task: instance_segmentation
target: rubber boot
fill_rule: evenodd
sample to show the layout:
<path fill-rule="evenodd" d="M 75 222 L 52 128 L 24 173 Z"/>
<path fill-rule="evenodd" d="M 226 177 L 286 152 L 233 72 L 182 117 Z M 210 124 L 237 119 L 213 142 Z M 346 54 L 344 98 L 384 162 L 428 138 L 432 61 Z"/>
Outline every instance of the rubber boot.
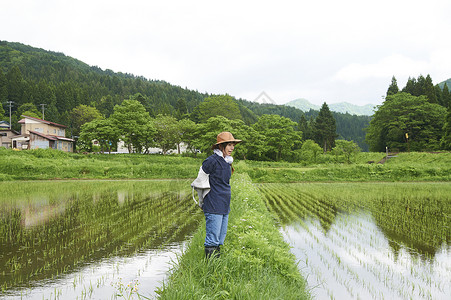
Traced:
<path fill-rule="evenodd" d="M 217 246 L 216 249 L 215 257 L 218 258 L 220 257 L 220 246 Z"/>
<path fill-rule="evenodd" d="M 211 257 L 215 258 L 219 257 L 219 247 L 212 246 L 214 247 L 205 247 L 205 251 L 206 259 L 209 259 Z"/>

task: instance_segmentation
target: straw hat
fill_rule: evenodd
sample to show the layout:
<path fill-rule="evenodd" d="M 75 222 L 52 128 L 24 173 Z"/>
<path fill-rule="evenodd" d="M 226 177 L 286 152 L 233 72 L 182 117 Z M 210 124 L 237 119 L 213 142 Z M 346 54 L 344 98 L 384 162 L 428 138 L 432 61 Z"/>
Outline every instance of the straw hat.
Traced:
<path fill-rule="evenodd" d="M 217 143 L 212 146 L 212 150 L 213 149 L 219 144 L 231 142 L 238 143 L 242 142 L 242 140 L 235 139 L 231 133 L 229 132 L 222 132 L 217 135 Z"/>

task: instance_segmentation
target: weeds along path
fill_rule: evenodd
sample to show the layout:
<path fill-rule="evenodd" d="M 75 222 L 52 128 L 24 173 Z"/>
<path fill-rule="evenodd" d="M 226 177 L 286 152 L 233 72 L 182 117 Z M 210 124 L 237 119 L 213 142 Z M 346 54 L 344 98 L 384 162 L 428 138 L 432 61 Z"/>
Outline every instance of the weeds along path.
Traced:
<path fill-rule="evenodd" d="M 201 226 L 172 270 L 167 282 L 164 283 L 159 292 L 160 299 L 290 299 L 311 299 L 306 289 L 305 281 L 297 269 L 295 258 L 286 242 L 285 243 L 272 214 L 266 208 L 265 201 L 273 201 L 262 196 L 247 174 L 235 174 L 232 178 L 232 205 L 229 217 L 229 228 L 225 244 L 221 249 L 221 258 L 205 260 L 203 242 L 205 235 L 205 226 Z"/>

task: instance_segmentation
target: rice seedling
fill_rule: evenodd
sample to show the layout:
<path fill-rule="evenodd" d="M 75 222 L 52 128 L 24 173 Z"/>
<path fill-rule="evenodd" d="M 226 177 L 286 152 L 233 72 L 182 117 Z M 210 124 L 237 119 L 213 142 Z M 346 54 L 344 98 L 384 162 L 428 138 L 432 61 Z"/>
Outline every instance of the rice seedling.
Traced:
<path fill-rule="evenodd" d="M 44 282 L 54 282 L 58 279 L 108 258 L 117 257 L 134 257 L 151 249 L 157 249 L 169 244 L 182 242 L 196 229 L 201 218 L 200 210 L 193 204 L 187 181 L 167 181 L 132 181 L 48 182 L 44 185 L 40 182 L 27 183 L 22 195 L 16 190 L 12 197 L 1 194 L 0 199 L 0 276 L 1 290 L 3 295 L 40 286 Z M 71 285 L 78 289 L 82 281 L 83 289 L 82 298 L 89 297 L 100 283 L 95 281 L 83 282 L 82 278 L 74 278 Z M 5 191 L 12 191 L 15 184 L 6 182 L 1 184 Z"/>
<path fill-rule="evenodd" d="M 319 287 L 311 293 L 322 298 L 362 298 L 383 299 L 387 297 L 400 298 L 445 299 L 450 291 L 449 254 L 450 228 L 449 218 L 451 207 L 450 196 L 451 185 L 444 183 L 380 183 L 376 184 L 362 183 L 336 183 L 330 184 L 312 183 L 310 184 L 258 184 L 259 189 L 267 200 L 268 209 L 274 213 L 280 214 L 277 219 L 282 220 L 282 232 L 300 261 L 300 266 L 307 269 L 309 285 Z"/>

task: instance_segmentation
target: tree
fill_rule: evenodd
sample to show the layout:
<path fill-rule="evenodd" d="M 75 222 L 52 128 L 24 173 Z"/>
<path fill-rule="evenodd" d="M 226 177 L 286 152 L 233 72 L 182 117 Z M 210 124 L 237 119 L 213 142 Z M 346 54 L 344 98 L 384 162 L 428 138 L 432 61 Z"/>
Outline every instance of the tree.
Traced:
<path fill-rule="evenodd" d="M 347 163 L 351 163 L 351 158 L 353 157 L 361 151 L 360 147 L 355 143 L 352 141 L 340 140 L 336 140 L 336 145 L 332 150 L 332 151 L 337 157 L 342 156 L 344 156 Z"/>
<path fill-rule="evenodd" d="M 446 116 L 445 124 L 443 128 L 444 132 L 444 134 L 442 138 L 441 137 L 440 145 L 441 149 L 447 150 L 451 150 L 451 104 L 448 108 Z"/>
<path fill-rule="evenodd" d="M 188 119 L 182 119 L 178 121 L 179 139 L 177 143 L 178 154 L 180 154 L 180 144 L 183 142 L 188 150 L 194 153 L 195 152 L 195 148 L 193 148 L 192 142 L 194 137 L 194 133 L 196 128 L 196 124 L 192 121 Z"/>
<path fill-rule="evenodd" d="M 72 130 L 72 134 L 73 136 L 77 136 L 79 135 L 81 126 L 86 123 L 92 121 L 96 119 L 101 119 L 103 118 L 99 111 L 94 107 L 87 106 L 87 105 L 82 104 L 72 109 L 72 110 L 70 114 L 71 118 L 70 119 L 70 129 Z"/>
<path fill-rule="evenodd" d="M 208 153 L 212 151 L 211 148 L 212 144 L 216 141 L 217 134 L 224 131 L 228 131 L 235 135 L 230 120 L 223 116 L 216 116 L 208 119 L 207 122 L 198 124 L 197 125 L 193 134 L 193 139 L 192 143 L 195 148 L 196 149 L 203 153 Z"/>
<path fill-rule="evenodd" d="M 312 121 L 307 121 L 307 120 L 304 113 L 301 117 L 301 118 L 298 123 L 298 130 L 301 131 L 303 136 L 304 140 L 313 139 L 314 137 L 312 126 Z"/>
<path fill-rule="evenodd" d="M 16 114 L 17 114 L 17 118 L 20 119 L 22 115 L 26 115 L 32 117 L 38 118 L 41 119 L 42 117 L 41 112 L 39 112 L 35 105 L 32 103 L 24 103 L 18 108 Z"/>
<path fill-rule="evenodd" d="M 387 91 L 386 96 L 393 95 L 399 92 L 399 90 L 395 76 L 393 76 L 391 82 L 391 83 Z"/>
<path fill-rule="evenodd" d="M 297 124 L 289 119 L 278 115 L 262 115 L 256 123 L 251 127 L 263 137 L 264 144 L 262 149 L 263 153 L 267 158 L 278 161 L 282 159 L 284 156 L 288 156 L 292 150 L 293 146 L 301 141 L 302 134 L 294 129 Z"/>
<path fill-rule="evenodd" d="M 145 139 L 145 131 L 147 127 L 147 123 L 151 120 L 149 114 L 141 103 L 136 100 L 124 100 L 121 105 L 116 105 L 114 108 L 114 113 L 110 117 L 115 125 L 121 131 L 121 137 L 130 154 L 136 151 L 134 150 L 140 151 L 143 143 L 143 139 Z"/>
<path fill-rule="evenodd" d="M 261 155 L 263 147 L 263 138 L 252 128 L 248 126 L 241 120 L 230 120 L 222 116 L 218 116 L 216 117 L 212 117 L 205 123 L 198 124 L 194 130 L 192 142 L 193 147 L 203 153 L 211 153 L 211 147 L 216 141 L 217 134 L 224 131 L 231 132 L 234 137 L 243 141 L 240 145 L 234 149 L 233 156 L 236 158 L 246 159 L 248 156 L 253 155 L 253 158 L 262 156 Z"/>
<path fill-rule="evenodd" d="M 311 162 L 316 163 L 318 155 L 318 154 L 322 152 L 323 150 L 319 145 L 312 140 L 311 139 L 307 139 L 302 145 L 301 150 L 301 157 L 307 162 Z"/>
<path fill-rule="evenodd" d="M 220 95 L 218 96 L 212 96 L 207 98 L 196 107 L 195 108 L 192 114 L 193 121 L 200 123 L 206 122 L 209 118 L 219 116 L 223 116 L 230 120 L 237 119 L 242 119 L 241 113 L 238 105 L 232 97 L 228 95 Z"/>
<path fill-rule="evenodd" d="M 14 66 L 7 74 L 8 99 L 9 101 L 13 101 L 17 107 L 21 105 L 26 102 L 24 98 L 23 97 L 23 93 L 25 89 L 25 83 L 23 79 L 22 74 L 20 70 L 17 66 Z"/>
<path fill-rule="evenodd" d="M 4 118 L 6 112 L 3 107 L 2 103 L 0 101 L 0 120 L 1 122 Z"/>
<path fill-rule="evenodd" d="M 48 85 L 45 81 L 41 79 L 37 85 L 36 90 L 33 101 L 34 101 L 34 104 L 38 106 L 38 105 L 42 104 L 49 105 L 52 103 L 56 103 L 56 98 L 54 90 L 54 88 L 52 85 Z"/>
<path fill-rule="evenodd" d="M 418 79 L 412 78 L 409 77 L 405 87 L 402 90 L 402 92 L 408 93 L 414 96 L 419 96 L 423 95 L 427 97 L 428 101 L 431 103 L 438 103 L 438 100 L 435 88 L 432 81 L 431 77 L 429 74 L 425 77 L 422 75 L 419 76 Z"/>
<path fill-rule="evenodd" d="M 409 144 L 412 151 L 438 150 L 446 114 L 446 109 L 438 104 L 429 103 L 426 96 L 413 96 L 407 93 L 399 93 L 388 97 L 389 98 L 383 104 L 379 106 L 373 117 L 367 129 L 366 141 L 369 145 L 371 151 L 384 152 L 386 147 L 403 151 L 408 149 L 407 141 Z"/>
<path fill-rule="evenodd" d="M 120 136 L 120 132 L 111 119 L 94 119 L 93 121 L 87 122 L 81 126 L 80 137 L 77 144 L 78 147 L 83 150 L 92 151 L 93 141 L 96 140 L 98 141 L 102 153 L 106 150 L 109 152 L 116 147 Z"/>
<path fill-rule="evenodd" d="M 415 96 L 418 94 L 417 82 L 418 81 L 414 78 L 409 77 L 407 81 L 406 85 L 402 90 L 402 92 L 407 93 L 408 93 Z"/>
<path fill-rule="evenodd" d="M 323 104 L 316 119 L 315 118 L 314 128 L 315 142 L 323 146 L 323 152 L 330 151 L 335 145 L 335 139 L 338 135 L 336 133 L 336 124 L 335 120 L 326 103 Z"/>
<path fill-rule="evenodd" d="M 144 125 L 141 137 L 141 138 L 136 146 L 137 152 L 139 152 L 147 154 L 149 153 L 149 148 L 154 147 L 155 145 L 155 137 L 157 133 L 157 131 L 155 127 L 154 120 L 150 120 Z"/>
<path fill-rule="evenodd" d="M 171 149 L 176 149 L 178 143 L 180 143 L 180 134 L 177 121 L 174 117 L 165 115 L 158 115 L 154 121 L 154 125 L 156 130 L 155 141 L 156 145 L 160 147 L 164 155 Z"/>
<path fill-rule="evenodd" d="M 5 103 L 8 101 L 8 90 L 7 79 L 1 68 L 0 69 L 0 104 Z"/>
<path fill-rule="evenodd" d="M 451 105 L 451 95 L 448 88 L 447 84 L 445 83 L 443 87 L 441 99 L 442 101 L 441 105 L 445 107 L 445 108 L 449 108 Z"/>
<path fill-rule="evenodd" d="M 435 91 L 435 87 L 434 86 L 430 75 L 428 74 L 425 79 L 423 88 L 422 89 L 422 94 L 425 95 L 430 103 L 438 103 L 437 98 Z"/>
<path fill-rule="evenodd" d="M 187 101 L 183 98 L 179 98 L 177 101 L 176 106 L 175 104 L 176 114 L 177 118 L 180 119 L 188 114 L 188 110 L 186 102 Z"/>

